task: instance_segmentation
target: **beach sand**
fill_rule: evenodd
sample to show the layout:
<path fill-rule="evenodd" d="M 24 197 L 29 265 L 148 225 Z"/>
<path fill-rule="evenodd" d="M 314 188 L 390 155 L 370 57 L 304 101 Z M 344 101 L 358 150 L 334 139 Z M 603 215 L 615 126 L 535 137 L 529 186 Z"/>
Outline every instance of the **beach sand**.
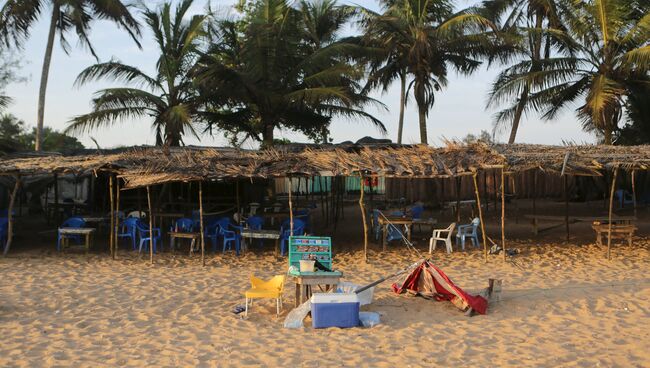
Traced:
<path fill-rule="evenodd" d="M 507 263 L 493 255 L 486 265 L 479 250 L 445 254 L 438 249 L 431 258 L 459 286 L 474 293 L 486 286 L 488 278 L 504 279 L 501 302 L 491 304 L 487 315 L 468 318 L 450 303 L 392 294 L 389 281 L 376 288 L 374 304 L 362 308 L 382 314 L 382 324 L 371 328 L 313 330 L 310 325 L 298 330 L 283 329 L 282 322 L 293 304 L 294 285 L 286 283 L 283 317 L 276 319 L 273 301 L 257 301 L 247 320 L 230 312 L 242 303 L 250 272 L 265 277 L 286 272 L 285 260 L 276 258 L 271 250 L 248 252 L 245 256 L 209 255 L 207 267 L 201 267 L 199 258 L 182 254 L 157 256 L 155 266 L 124 250 L 115 262 L 106 255 L 67 253 L 61 255 L 40 249 L 23 252 L 0 260 L 0 367 L 73 366 L 282 366 L 289 367 L 342 366 L 405 367 L 436 366 L 481 366 L 650 367 L 650 254 L 647 241 L 637 238 L 634 247 L 616 246 L 611 262 L 605 259 L 603 246 L 517 243 L 522 252 Z M 411 264 L 418 257 L 401 246 L 391 246 L 387 253 L 370 252 L 370 264 L 363 263 L 361 251 L 337 252 L 335 263 L 349 281 L 363 284 Z"/>

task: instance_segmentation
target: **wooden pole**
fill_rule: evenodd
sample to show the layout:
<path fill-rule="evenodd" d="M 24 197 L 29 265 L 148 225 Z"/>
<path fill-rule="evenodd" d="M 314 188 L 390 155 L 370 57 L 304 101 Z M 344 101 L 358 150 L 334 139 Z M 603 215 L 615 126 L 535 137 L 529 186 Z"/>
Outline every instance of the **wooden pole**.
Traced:
<path fill-rule="evenodd" d="M 204 225 L 203 204 L 202 187 L 202 183 L 200 180 L 199 185 L 199 206 L 200 228 L 201 250 L 201 261 L 203 266 L 205 266 L 205 248 L 204 229 Z"/>
<path fill-rule="evenodd" d="M 481 227 L 484 248 L 484 252 L 485 262 L 487 262 L 488 258 L 487 236 L 485 230 L 485 226 L 483 217 L 478 185 L 477 180 L 477 174 L 475 171 L 472 176 L 473 180 L 477 205 Z"/>
<path fill-rule="evenodd" d="M 506 260 L 506 251 L 505 230 L 505 187 L 504 183 L 505 181 L 505 171 L 503 167 L 501 170 L 501 231 L 503 259 Z"/>
<path fill-rule="evenodd" d="M 461 181 L 461 177 L 456 177 L 456 223 L 460 223 L 461 216 L 460 205 L 460 201 Z"/>
<path fill-rule="evenodd" d="M 10 194 L 10 198 L 7 217 L 8 222 L 7 225 L 7 241 L 4 248 L 3 252 L 3 256 L 7 255 L 12 243 L 14 233 L 13 229 L 14 221 L 13 210 L 21 179 L 20 180 L 20 176 L 16 175 L 15 178 L 16 181 L 12 193 Z"/>
<path fill-rule="evenodd" d="M 111 256 L 112 256 L 114 252 L 115 230 L 116 225 L 115 224 L 115 208 L 113 192 L 113 176 L 112 173 L 109 177 L 109 186 L 110 208 L 110 221 L 111 227 L 109 233 L 109 248 Z"/>
<path fill-rule="evenodd" d="M 536 214 L 537 214 L 536 207 L 536 203 L 538 183 L 538 176 L 537 169 L 535 169 L 533 173 L 533 193 L 532 200 L 533 222 L 533 226 L 535 234 L 536 236 L 537 234 L 537 221 Z"/>
<path fill-rule="evenodd" d="M 239 180 L 236 180 L 236 199 L 237 215 L 238 213 L 237 219 L 238 225 L 241 225 L 242 221 L 242 214 L 240 200 L 240 185 Z"/>
<path fill-rule="evenodd" d="M 633 207 L 634 212 L 634 216 L 637 217 L 637 206 L 636 191 L 636 187 L 635 183 L 636 179 L 636 170 L 632 170 L 631 175 L 632 187 Z"/>
<path fill-rule="evenodd" d="M 149 214 L 149 228 L 150 242 L 149 246 L 150 250 L 150 261 L 152 265 L 154 263 L 153 258 L 154 237 L 153 232 L 153 216 L 151 198 L 150 191 L 150 187 L 148 186 L 146 187 L 148 204 Z"/>
<path fill-rule="evenodd" d="M 116 196 L 115 221 L 115 230 L 114 234 L 115 234 L 114 248 L 112 254 L 113 259 L 116 259 L 117 254 L 119 246 L 118 242 L 119 238 L 118 239 L 119 225 L 119 219 L 120 197 L 120 183 L 118 178 L 116 176 Z"/>
<path fill-rule="evenodd" d="M 54 175 L 54 215 L 55 223 L 59 224 L 60 220 L 59 215 L 59 200 L 58 179 L 58 175 L 56 172 Z"/>
<path fill-rule="evenodd" d="M 566 241 L 569 242 L 570 235 L 569 222 L 569 204 L 568 183 L 568 179 L 566 173 L 563 177 L 564 196 L 565 198 L 565 219 L 566 237 Z"/>
<path fill-rule="evenodd" d="M 292 184 L 293 180 L 290 176 L 289 181 L 288 198 L 289 202 L 290 222 L 290 235 L 293 235 L 294 222 L 293 221 L 293 212 L 292 193 Z"/>
<path fill-rule="evenodd" d="M 483 193 L 485 201 L 486 207 L 486 213 L 490 212 L 489 211 L 489 199 L 487 181 L 487 173 L 488 172 L 484 171 L 483 176 Z"/>
<path fill-rule="evenodd" d="M 497 199 L 498 194 L 497 189 L 497 177 L 496 170 L 493 170 L 493 176 L 492 174 L 493 183 L 494 201 L 494 210 L 496 213 L 497 209 L 497 205 L 498 197 Z"/>
<path fill-rule="evenodd" d="M 609 204 L 608 227 L 608 231 L 607 254 L 607 258 L 611 260 L 611 241 L 612 223 L 613 201 L 616 184 L 617 177 L 618 171 L 618 167 L 615 167 L 611 186 Z"/>
<path fill-rule="evenodd" d="M 368 231 L 364 201 L 365 183 L 365 179 L 361 174 L 360 179 L 361 180 L 360 187 L 360 191 L 359 204 L 361 212 L 363 224 L 364 236 L 364 261 L 368 263 L 367 247 L 368 249 Z"/>

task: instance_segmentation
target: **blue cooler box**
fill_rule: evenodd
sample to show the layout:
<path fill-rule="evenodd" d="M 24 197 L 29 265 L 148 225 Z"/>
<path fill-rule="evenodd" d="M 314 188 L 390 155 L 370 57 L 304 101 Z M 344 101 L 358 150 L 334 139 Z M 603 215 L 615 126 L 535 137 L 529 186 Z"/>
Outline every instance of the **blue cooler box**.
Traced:
<path fill-rule="evenodd" d="M 358 327 L 360 323 L 359 320 L 359 307 L 360 305 L 357 294 L 351 293 L 317 293 L 312 295 L 311 300 L 311 306 L 312 324 L 313 328 L 319 328 L 336 327 L 343 328 Z"/>

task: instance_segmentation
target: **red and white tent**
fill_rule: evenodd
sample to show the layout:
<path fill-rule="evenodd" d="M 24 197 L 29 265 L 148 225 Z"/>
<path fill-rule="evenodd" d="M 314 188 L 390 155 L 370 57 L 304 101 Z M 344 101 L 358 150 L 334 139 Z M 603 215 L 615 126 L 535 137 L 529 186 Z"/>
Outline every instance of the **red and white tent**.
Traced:
<path fill-rule="evenodd" d="M 452 302 L 455 306 L 464 311 L 470 307 L 480 314 L 486 314 L 487 310 L 488 302 L 485 298 L 479 295 L 474 296 L 467 293 L 453 283 L 445 273 L 434 265 L 429 260 L 425 260 L 410 273 L 401 284 L 396 283 L 392 285 L 393 291 L 399 294 L 406 292 L 412 293 L 441 301 L 446 300 Z"/>

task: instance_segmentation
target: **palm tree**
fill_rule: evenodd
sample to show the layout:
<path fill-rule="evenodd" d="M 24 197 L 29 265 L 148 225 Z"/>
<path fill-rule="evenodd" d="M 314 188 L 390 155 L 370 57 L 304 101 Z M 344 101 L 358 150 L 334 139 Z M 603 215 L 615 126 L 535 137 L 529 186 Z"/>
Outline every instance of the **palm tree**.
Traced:
<path fill-rule="evenodd" d="M 139 25 L 135 18 L 131 15 L 129 7 L 120 0 L 6 0 L 0 11 L 0 36 L 5 44 L 20 46 L 28 39 L 34 25 L 43 14 L 51 7 L 50 23 L 40 82 L 35 150 L 40 151 L 42 147 L 45 101 L 47 85 L 55 37 L 58 34 L 61 45 L 66 53 L 71 49 L 66 37 L 69 33 L 74 31 L 82 44 L 87 47 L 93 56 L 97 56 L 88 36 L 93 20 L 111 20 L 127 31 L 139 47 L 138 39 L 140 35 Z"/>
<path fill-rule="evenodd" d="M 447 76 L 450 69 L 454 69 L 462 74 L 470 74 L 481 65 L 480 57 L 490 55 L 494 50 L 494 33 L 489 30 L 495 26 L 488 20 L 469 8 L 454 14 L 452 0 L 388 0 L 383 3 L 385 12 L 371 17 L 367 22 L 366 30 L 375 41 L 371 42 L 387 51 L 384 66 L 371 68 L 370 81 L 386 88 L 394 80 L 399 78 L 401 82 L 401 105 L 405 105 L 407 93 L 411 90 L 418 108 L 418 113 L 421 143 L 428 144 L 426 118 L 435 101 L 435 94 L 448 84 Z M 403 106 L 400 114 L 400 133 L 403 127 Z M 401 132 L 397 140 L 401 142 Z M 411 79 L 407 86 L 406 78 Z"/>
<path fill-rule="evenodd" d="M 261 0 L 254 2 L 242 21 L 222 20 L 213 23 L 211 47 L 198 70 L 198 80 L 210 106 L 206 119 L 210 121 L 210 128 L 215 126 L 232 134 L 244 133 L 248 137 L 261 141 L 264 146 L 273 146 L 275 128 L 285 128 L 301 132 L 318 142 L 326 139 L 332 116 L 360 117 L 368 120 L 385 133 L 382 122 L 362 110 L 363 106 L 377 102 L 363 94 L 359 82 L 364 76 L 363 68 L 352 63 L 351 59 L 359 50 L 358 45 L 339 38 L 342 26 L 350 16 L 349 8 L 338 7 L 332 0 L 301 1 L 295 8 L 286 0 Z"/>
<path fill-rule="evenodd" d="M 572 46 L 569 39 L 566 35 L 562 19 L 563 8 L 558 0 L 485 0 L 482 5 L 491 20 L 500 24 L 499 29 L 515 45 L 510 59 L 515 59 L 517 63 L 506 69 L 498 76 L 492 87 L 488 102 L 488 107 L 505 103 L 513 102 L 511 106 L 497 113 L 495 119 L 495 130 L 503 124 L 510 124 L 511 129 L 508 144 L 514 144 L 523 113 L 535 108 L 529 99 L 531 92 L 531 84 L 526 84 L 517 88 L 511 88 L 509 81 L 521 74 L 532 74 L 542 72 L 542 60 L 546 60 L 559 53 L 571 52 Z"/>
<path fill-rule="evenodd" d="M 594 131 L 600 135 L 604 144 L 610 144 L 624 111 L 627 97 L 634 93 L 635 87 L 647 85 L 647 77 L 650 70 L 650 13 L 640 12 L 635 3 L 623 0 L 593 0 L 585 2 L 572 2 L 569 10 L 564 15 L 567 32 L 573 39 L 572 43 L 576 48 L 575 56 L 558 55 L 541 61 L 541 72 L 521 73 L 507 82 L 508 88 L 521 89 L 528 84 L 538 91 L 530 96 L 531 103 L 544 112 L 543 118 L 552 119 L 568 104 L 584 98 L 584 104 L 577 109 L 578 117 L 583 121 L 583 128 L 588 131 Z"/>
<path fill-rule="evenodd" d="M 194 0 L 182 0 L 174 10 L 169 2 L 154 10 L 145 9 L 144 16 L 146 24 L 153 34 L 160 54 L 156 64 L 156 76 L 150 76 L 133 66 L 125 65 L 116 61 L 95 64 L 80 73 L 75 84 L 81 85 L 101 78 L 128 83 L 133 87 L 108 88 L 98 91 L 93 101 L 93 111 L 87 114 L 75 117 L 65 131 L 79 133 L 106 126 L 131 118 L 149 117 L 153 119 L 152 126 L 156 133 L 156 145 L 177 146 L 181 144 L 183 135 L 187 133 L 197 136 L 193 124 L 194 120 L 200 119 L 201 110 L 201 102 L 192 78 L 192 70 L 200 54 L 201 39 L 205 34 L 205 15 L 195 15 L 185 21 L 185 17 Z"/>

